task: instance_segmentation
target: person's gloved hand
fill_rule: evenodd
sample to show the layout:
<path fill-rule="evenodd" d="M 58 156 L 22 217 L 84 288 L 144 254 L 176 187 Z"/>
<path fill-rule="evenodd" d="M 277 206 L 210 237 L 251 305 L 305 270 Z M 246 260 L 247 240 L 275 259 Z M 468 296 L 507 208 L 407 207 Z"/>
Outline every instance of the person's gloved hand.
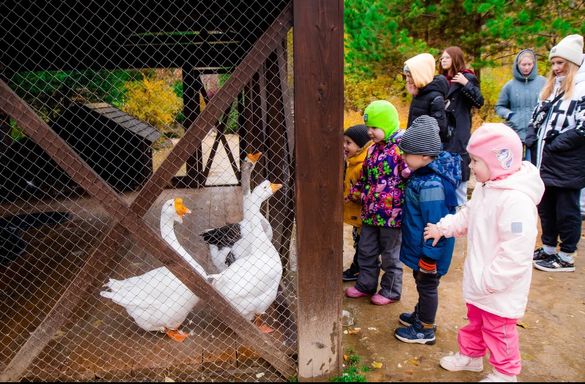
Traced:
<path fill-rule="evenodd" d="M 436 274 L 437 272 L 437 268 L 436 261 L 432 259 L 423 256 L 423 257 L 419 259 L 418 265 L 420 269 L 420 272 L 430 274 Z"/>
<path fill-rule="evenodd" d="M 544 141 L 548 144 L 551 144 L 554 139 L 559 135 L 559 131 L 554 129 L 547 132 L 545 139 L 544 137 Z"/>

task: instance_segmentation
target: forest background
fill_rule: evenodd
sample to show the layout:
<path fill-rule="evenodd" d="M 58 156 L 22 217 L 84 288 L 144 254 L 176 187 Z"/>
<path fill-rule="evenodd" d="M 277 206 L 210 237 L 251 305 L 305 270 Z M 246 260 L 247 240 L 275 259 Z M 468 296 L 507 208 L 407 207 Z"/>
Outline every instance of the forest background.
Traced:
<path fill-rule="evenodd" d="M 476 127 L 485 121 L 501 121 L 495 114 L 494 108 L 501 88 L 512 76 L 512 66 L 517 53 L 522 49 L 531 48 L 537 53 L 539 74 L 547 76 L 550 70 L 548 51 L 565 36 L 574 33 L 585 34 L 585 1 L 565 0 L 541 1 L 492 0 L 484 1 L 458 0 L 417 0 L 409 2 L 398 0 L 345 0 L 345 96 L 345 127 L 362 122 L 361 113 L 366 105 L 374 99 L 387 99 L 394 103 L 400 111 L 402 127 L 405 128 L 410 98 L 407 94 L 401 76 L 404 61 L 417 54 L 425 52 L 433 54 L 437 60 L 444 48 L 454 45 L 461 47 L 465 54 L 467 65 L 475 71 L 481 82 L 481 90 L 485 100 L 485 105 L 474 114 L 473 126 Z"/>
<path fill-rule="evenodd" d="M 385 99 L 394 103 L 399 110 L 402 128 L 405 128 L 410 97 L 406 92 L 401 74 L 404 61 L 418 53 L 429 52 L 438 58 L 444 48 L 453 45 L 460 46 L 465 53 L 468 66 L 474 70 L 481 81 L 481 89 L 485 99 L 485 105 L 474 114 L 474 128 L 484 121 L 500 121 L 493 111 L 499 92 L 512 75 L 512 64 L 516 55 L 521 49 L 530 48 L 537 53 L 539 73 L 546 76 L 549 72 L 548 51 L 566 35 L 574 33 L 585 34 L 585 1 L 571 0 L 411 0 L 344 0 L 345 59 L 344 80 L 344 127 L 362 122 L 362 112 L 367 104 L 376 99 Z M 27 72 L 17 74 L 11 81 L 11 85 L 48 121 L 60 114 L 65 100 L 81 102 L 105 101 L 158 128 L 163 134 L 158 146 L 183 135 L 182 92 L 181 69 L 144 69 L 142 70 Z M 212 96 L 229 75 L 213 75 L 204 80 L 208 95 Z M 236 129 L 237 111 L 234 107 L 228 121 L 227 133 Z M 18 139 L 23 132 L 13 123 L 12 137 Z M 292 44 L 292 32 L 288 41 Z M 292 64 L 292 48 L 289 59 Z M 289 79 L 292 86 L 292 70 Z"/>

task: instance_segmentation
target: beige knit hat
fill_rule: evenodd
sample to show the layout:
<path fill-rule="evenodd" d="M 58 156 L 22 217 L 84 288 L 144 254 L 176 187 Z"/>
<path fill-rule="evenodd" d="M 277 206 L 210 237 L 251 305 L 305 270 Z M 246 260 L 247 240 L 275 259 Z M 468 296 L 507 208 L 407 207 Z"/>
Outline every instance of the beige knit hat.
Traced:
<path fill-rule="evenodd" d="M 415 56 L 409 59 L 404 62 L 405 67 L 404 69 L 411 73 L 414 83 L 417 88 L 421 88 L 431 83 L 434 77 L 435 69 L 435 59 L 431 54 L 427 53 L 423 53 Z"/>
<path fill-rule="evenodd" d="M 549 60 L 554 57 L 560 57 L 569 61 L 577 65 L 577 66 L 581 66 L 583 59 L 583 36 L 577 34 L 573 34 L 565 37 L 555 46 L 550 50 L 549 56 Z"/>

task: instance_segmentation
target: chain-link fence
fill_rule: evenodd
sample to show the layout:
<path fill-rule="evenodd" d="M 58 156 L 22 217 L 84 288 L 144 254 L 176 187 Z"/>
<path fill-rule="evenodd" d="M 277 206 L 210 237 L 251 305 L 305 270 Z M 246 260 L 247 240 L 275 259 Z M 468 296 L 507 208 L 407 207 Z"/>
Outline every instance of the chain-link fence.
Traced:
<path fill-rule="evenodd" d="M 282 381 L 296 375 L 296 296 L 293 234 L 294 210 L 291 58 L 291 5 L 288 0 L 206 1 L 4 1 L 0 3 L 1 45 L 0 80 L 0 339 L 0 377 L 4 380 L 105 380 Z"/>

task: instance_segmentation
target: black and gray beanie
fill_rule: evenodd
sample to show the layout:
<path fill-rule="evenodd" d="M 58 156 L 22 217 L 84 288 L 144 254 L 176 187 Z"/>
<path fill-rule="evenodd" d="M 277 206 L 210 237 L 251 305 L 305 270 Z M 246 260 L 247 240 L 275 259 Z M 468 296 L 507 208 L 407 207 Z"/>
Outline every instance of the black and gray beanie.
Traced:
<path fill-rule="evenodd" d="M 344 135 L 350 137 L 361 149 L 371 140 L 368 134 L 368 130 L 367 126 L 362 124 L 363 125 L 355 125 L 350 127 L 345 130 Z"/>
<path fill-rule="evenodd" d="M 410 154 L 437 156 L 442 152 L 442 145 L 439 133 L 439 127 L 436 119 L 427 115 L 423 115 L 416 118 L 406 130 L 401 139 L 398 147 L 404 152 Z"/>

